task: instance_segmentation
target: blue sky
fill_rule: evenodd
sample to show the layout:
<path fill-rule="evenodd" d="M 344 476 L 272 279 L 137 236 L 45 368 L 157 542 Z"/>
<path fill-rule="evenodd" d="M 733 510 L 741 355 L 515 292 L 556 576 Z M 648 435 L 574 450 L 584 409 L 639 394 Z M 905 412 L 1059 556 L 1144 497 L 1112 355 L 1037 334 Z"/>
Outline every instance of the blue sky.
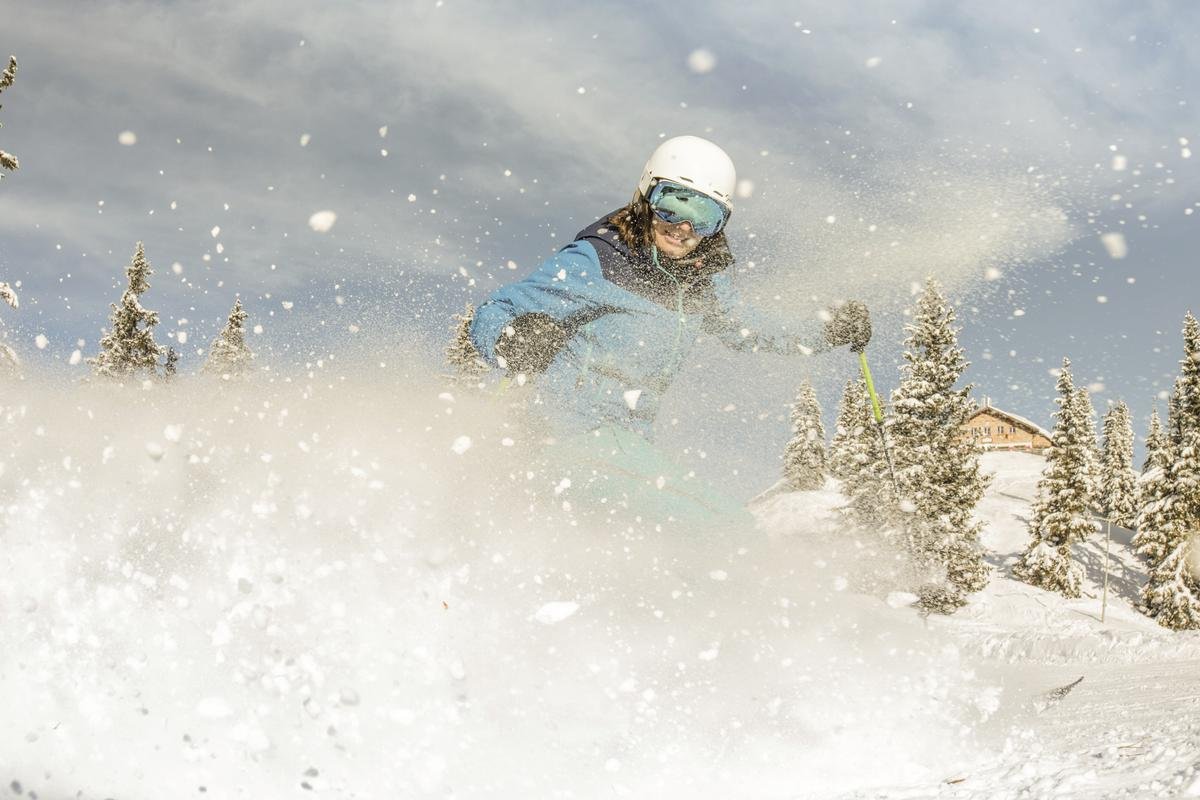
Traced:
<path fill-rule="evenodd" d="M 878 381 L 890 386 L 912 286 L 930 272 L 943 280 L 959 310 L 974 381 L 997 404 L 1050 426 L 1055 366 L 1068 354 L 1098 402 L 1125 397 L 1140 421 L 1174 374 L 1182 315 L 1200 299 L 1196 268 L 1200 199 L 1192 150 L 1200 139 L 1193 77 L 1200 73 L 1200 7 L 1183 3 L 765 3 L 339 2 L 113 2 L 83 4 L 45 0 L 9 4 L 0 49 L 21 60 L 17 81 L 2 97 L 0 146 L 21 158 L 21 170 L 0 182 L 0 281 L 20 282 L 21 310 L 2 314 L 8 339 L 33 369 L 83 372 L 65 364 L 80 339 L 92 354 L 135 242 L 142 240 L 158 274 L 144 303 L 162 314 L 161 339 L 186 330 L 183 368 L 194 366 L 238 294 L 262 332 L 251 343 L 282 362 L 329 349 L 385 350 L 413 340 L 434 351 L 452 309 L 523 273 L 585 225 L 628 199 L 644 159 L 664 134 L 699 133 L 726 147 L 747 182 L 730 230 L 744 289 L 774 314 L 808 316 L 831 299 L 860 295 L 876 311 Z M 811 364 L 741 357 L 702 349 L 675 393 L 679 429 L 717 442 L 782 435 L 779 418 L 801 377 L 811 375 L 830 407 L 855 364 L 836 355 Z M 1101 233 L 1122 233 L 1129 253 L 1115 260 L 1100 240 Z M 338 214 L 327 233 L 310 229 L 309 216 L 324 209 Z"/>

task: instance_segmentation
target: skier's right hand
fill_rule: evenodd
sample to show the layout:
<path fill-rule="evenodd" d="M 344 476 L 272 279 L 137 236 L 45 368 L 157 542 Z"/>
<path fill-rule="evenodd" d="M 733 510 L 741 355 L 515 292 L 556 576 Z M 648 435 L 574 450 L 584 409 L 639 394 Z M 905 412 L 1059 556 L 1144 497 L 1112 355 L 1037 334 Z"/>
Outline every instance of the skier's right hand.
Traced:
<path fill-rule="evenodd" d="M 527 313 L 515 318 L 502 334 L 495 347 L 495 352 L 511 373 L 537 374 L 545 371 L 566 343 L 568 334 L 549 316 L 541 313 Z"/>
<path fill-rule="evenodd" d="M 828 311 L 830 318 L 825 327 L 825 339 L 831 346 L 836 347 L 848 344 L 853 352 L 860 353 L 864 351 L 871 338 L 872 332 L 870 317 L 866 305 L 860 301 L 851 300 L 838 306 L 831 307 Z"/>

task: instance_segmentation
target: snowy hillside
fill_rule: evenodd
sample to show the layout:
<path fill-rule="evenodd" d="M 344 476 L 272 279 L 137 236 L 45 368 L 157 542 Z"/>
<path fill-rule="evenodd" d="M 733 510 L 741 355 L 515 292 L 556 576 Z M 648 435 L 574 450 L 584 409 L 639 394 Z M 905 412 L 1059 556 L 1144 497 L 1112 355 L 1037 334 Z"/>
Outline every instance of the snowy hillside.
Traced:
<path fill-rule="evenodd" d="M 923 618 L 871 580 L 895 555 L 870 551 L 837 524 L 837 491 L 775 494 L 756 506 L 757 525 L 703 533 L 584 519 L 570 512 L 571 490 L 541 455 L 546 446 L 484 405 L 396 377 L 334 372 L 325 364 L 304 380 L 220 388 L 190 378 L 154 390 L 24 385 L 4 408 L 0 470 L 0 702 L 9 723 L 0 729 L 0 778 L 16 796 L 47 798 L 272 797 L 633 797 L 638 798 L 1139 797 L 1199 792 L 1200 725 L 1195 688 L 1200 637 L 1161 630 L 1130 607 L 1142 574 L 1117 535 L 1107 623 L 1098 623 L 1101 542 L 1082 547 L 1092 596 L 1069 602 L 1010 580 L 1004 568 L 1024 544 L 1022 524 L 1042 460 L 1021 453 L 985 456 L 997 478 L 981 508 L 994 575 L 991 585 L 954 618 Z M 1082 677 L 1084 682 L 1047 708 L 1047 692 Z"/>
<path fill-rule="evenodd" d="M 1087 567 L 1084 597 L 1072 601 L 1013 580 L 1007 571 L 1028 542 L 1026 523 L 1044 459 L 1021 451 L 985 453 L 981 461 L 994 480 L 977 512 L 986 525 L 982 539 L 993 571 L 991 583 L 956 616 L 928 618 L 928 630 L 942 642 L 944 659 L 959 662 L 973 684 L 980 713 L 974 720 L 964 718 L 960 734 L 973 742 L 966 760 L 958 753 L 924 763 L 931 780 L 893 783 L 885 775 L 847 796 L 880 798 L 1117 797 L 1200 796 L 1200 635 L 1166 631 L 1133 608 L 1146 571 L 1129 549 L 1130 531 L 1112 531 L 1110 584 L 1105 622 L 1100 622 L 1104 556 L 1103 535 L 1075 549 L 1075 556 Z M 829 492 L 775 495 L 758 508 L 759 519 L 770 531 L 799 537 L 813 534 L 812 519 L 823 519 L 831 528 L 824 535 L 837 535 L 831 522 L 840 494 Z M 1082 678 L 1061 701 L 1052 700 L 1051 691 Z M 907 750 L 916 740 L 907 737 L 889 747 Z"/>

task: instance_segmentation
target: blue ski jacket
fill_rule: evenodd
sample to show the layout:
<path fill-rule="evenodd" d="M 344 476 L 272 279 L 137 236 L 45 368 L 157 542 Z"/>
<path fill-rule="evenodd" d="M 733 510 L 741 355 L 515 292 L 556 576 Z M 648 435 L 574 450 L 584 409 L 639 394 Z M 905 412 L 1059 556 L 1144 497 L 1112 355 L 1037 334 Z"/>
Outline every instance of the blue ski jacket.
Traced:
<path fill-rule="evenodd" d="M 604 218 L 580 232 L 574 241 L 543 262 L 530 276 L 496 290 L 477 310 L 469 332 L 474 345 L 488 363 L 498 367 L 496 344 L 511 324 L 522 315 L 536 313 L 550 316 L 566 335 L 566 341 L 543 374 L 532 378 L 547 415 L 565 432 L 583 432 L 610 425 L 633 430 L 649 439 L 661 399 L 696 342 L 710 334 L 732 349 L 806 355 L 827 349 L 817 319 L 803 329 L 765 323 L 737 297 L 728 275 L 720 273 L 681 279 L 648 256 L 631 252 Z"/>

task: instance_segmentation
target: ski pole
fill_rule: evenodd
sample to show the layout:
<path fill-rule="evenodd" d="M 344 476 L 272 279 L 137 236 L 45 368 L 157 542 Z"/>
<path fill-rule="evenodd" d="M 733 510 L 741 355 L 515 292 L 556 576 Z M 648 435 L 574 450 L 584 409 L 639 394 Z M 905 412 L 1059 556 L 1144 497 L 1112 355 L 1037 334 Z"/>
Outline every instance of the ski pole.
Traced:
<path fill-rule="evenodd" d="M 900 493 L 889 446 L 885 432 L 884 420 L 881 406 L 866 359 L 865 350 L 858 351 L 860 370 L 866 384 L 872 407 L 873 416 L 880 436 L 883 450 L 894 490 L 898 498 Z"/>

